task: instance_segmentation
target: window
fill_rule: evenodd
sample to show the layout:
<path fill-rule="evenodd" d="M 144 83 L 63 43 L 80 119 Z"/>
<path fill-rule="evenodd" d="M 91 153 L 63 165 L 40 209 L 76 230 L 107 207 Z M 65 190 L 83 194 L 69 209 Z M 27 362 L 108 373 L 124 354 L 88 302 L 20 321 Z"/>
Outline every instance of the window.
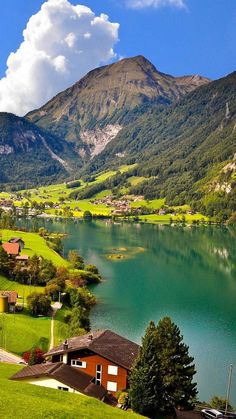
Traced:
<path fill-rule="evenodd" d="M 69 388 L 60 386 L 58 386 L 58 389 L 64 391 L 69 391 Z"/>
<path fill-rule="evenodd" d="M 98 385 L 101 385 L 102 377 L 102 365 L 98 364 L 96 366 L 96 379 L 95 383 Z"/>
<path fill-rule="evenodd" d="M 108 381 L 107 384 L 107 390 L 109 391 L 116 392 L 117 390 L 117 383 L 115 382 Z"/>
<path fill-rule="evenodd" d="M 108 365 L 108 374 L 113 375 L 118 375 L 118 367 L 116 366 Z"/>
<path fill-rule="evenodd" d="M 59 361 L 62 362 L 63 362 L 63 355 L 61 354 L 59 358 Z"/>
<path fill-rule="evenodd" d="M 71 366 L 82 368 L 86 368 L 87 363 L 85 361 L 77 360 L 72 359 L 71 362 Z"/>

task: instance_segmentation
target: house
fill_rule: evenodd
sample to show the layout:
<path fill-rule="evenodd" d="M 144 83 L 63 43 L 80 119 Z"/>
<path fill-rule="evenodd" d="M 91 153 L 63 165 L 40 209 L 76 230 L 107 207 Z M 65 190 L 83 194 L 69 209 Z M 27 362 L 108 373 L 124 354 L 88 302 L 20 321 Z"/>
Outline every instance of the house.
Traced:
<path fill-rule="evenodd" d="M 44 355 L 46 359 L 50 358 L 52 363 L 63 362 L 65 365 L 73 367 L 73 371 L 80 372 L 82 371 L 90 376 L 94 377 L 95 384 L 103 386 L 108 392 L 114 395 L 118 391 L 128 388 L 128 379 L 130 371 L 138 354 L 139 349 L 139 345 L 109 330 L 103 331 L 98 331 L 84 335 L 70 338 L 62 344 L 52 349 Z"/>
<path fill-rule="evenodd" d="M 36 385 L 60 390 L 94 397 L 100 400 L 103 400 L 107 392 L 104 387 L 95 384 L 93 377 L 81 371 L 77 371 L 69 365 L 66 365 L 62 362 L 57 362 L 53 363 L 39 364 L 25 367 L 10 378 L 12 380 L 19 380 Z"/>
<path fill-rule="evenodd" d="M 18 243 L 20 248 L 20 252 L 21 252 L 25 245 L 25 242 L 20 238 L 14 237 L 10 239 L 9 242 L 10 243 Z"/>
<path fill-rule="evenodd" d="M 6 251 L 9 256 L 14 256 L 14 257 L 19 255 L 20 249 L 20 245 L 17 243 L 11 243 L 7 242 L 2 244 L 3 249 Z"/>
<path fill-rule="evenodd" d="M 25 254 L 21 254 L 21 255 L 16 256 L 16 261 L 20 262 L 22 265 L 26 265 L 27 264 L 29 260 L 29 256 Z"/>
<path fill-rule="evenodd" d="M 4 311 L 3 309 L 2 312 L 15 312 L 15 307 L 17 302 L 18 294 L 16 291 L 1 291 L 0 289 L 0 297 L 7 297 L 7 305 L 8 306 L 4 307 Z"/>

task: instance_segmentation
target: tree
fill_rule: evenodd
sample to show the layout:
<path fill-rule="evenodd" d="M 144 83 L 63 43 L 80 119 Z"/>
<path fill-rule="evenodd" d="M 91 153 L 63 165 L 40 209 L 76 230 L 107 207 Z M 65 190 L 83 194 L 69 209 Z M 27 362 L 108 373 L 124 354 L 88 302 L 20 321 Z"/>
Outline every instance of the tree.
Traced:
<path fill-rule="evenodd" d="M 160 411 L 165 412 L 172 411 L 173 407 L 180 406 L 184 408 L 192 408 L 197 394 L 196 383 L 192 382 L 194 374 L 196 373 L 194 364 L 193 363 L 194 358 L 188 355 L 188 346 L 183 342 L 183 338 L 177 325 L 174 324 L 169 317 L 165 317 L 157 324 L 157 345 L 158 361 L 162 380 L 163 402 Z"/>
<path fill-rule="evenodd" d="M 84 261 L 82 257 L 78 254 L 76 250 L 70 250 L 68 253 L 68 259 L 73 269 L 83 269 L 84 267 Z"/>
<path fill-rule="evenodd" d="M 78 305 L 77 305 L 75 306 L 74 306 L 71 312 L 71 315 L 69 323 L 69 330 L 70 336 L 74 336 L 83 334 L 90 330 L 89 312 L 85 308 Z"/>
<path fill-rule="evenodd" d="M 92 213 L 90 211 L 86 210 L 85 212 L 84 210 L 83 216 L 84 220 L 91 220 L 92 218 Z"/>
<path fill-rule="evenodd" d="M 152 417 L 158 414 L 167 414 L 175 412 L 174 408 L 180 406 L 186 408 L 191 408 L 197 393 L 196 384 L 192 382 L 193 376 L 196 372 L 193 363 L 193 358 L 188 355 L 188 346 L 183 343 L 183 338 L 178 327 L 173 323 L 169 317 L 165 317 L 159 322 L 157 326 L 151 322 L 142 341 L 142 345 L 134 367 L 131 373 L 130 380 L 130 395 L 131 405 L 134 411 L 147 416 Z"/>
<path fill-rule="evenodd" d="M 216 396 L 218 395 L 214 396 L 213 396 L 210 402 L 210 406 L 215 409 L 220 410 L 225 410 L 226 404 L 226 399 L 220 396 Z M 233 411 L 233 407 L 229 404 L 228 405 L 228 411 Z"/>
<path fill-rule="evenodd" d="M 129 395 L 131 403 L 131 406 L 134 411 L 146 416 L 151 417 L 155 416 L 159 410 L 159 407 L 161 403 L 161 380 L 159 362 L 157 354 L 156 333 L 156 328 L 154 323 L 151 321 L 142 340 L 142 345 L 130 377 L 130 388 Z"/>
<path fill-rule="evenodd" d="M 35 292 L 27 296 L 27 303 L 29 310 L 31 314 L 36 316 L 39 315 L 47 315 L 51 309 L 51 299 L 47 296 L 42 293 L 39 293 Z"/>

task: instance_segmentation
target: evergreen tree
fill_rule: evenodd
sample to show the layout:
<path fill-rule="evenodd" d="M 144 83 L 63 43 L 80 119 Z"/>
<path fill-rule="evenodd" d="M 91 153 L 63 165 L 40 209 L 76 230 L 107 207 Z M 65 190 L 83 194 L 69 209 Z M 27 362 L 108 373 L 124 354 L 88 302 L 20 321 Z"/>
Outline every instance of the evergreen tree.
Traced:
<path fill-rule="evenodd" d="M 146 416 L 153 418 L 158 414 L 175 414 L 175 407 L 182 406 L 180 407 L 191 408 L 197 393 L 196 384 L 192 382 L 193 376 L 196 372 L 193 363 L 193 358 L 188 355 L 188 346 L 183 343 L 183 338 L 178 327 L 173 323 L 169 317 L 165 317 L 159 322 L 157 326 L 151 321 L 143 339 L 140 351 L 130 377 L 130 388 L 129 395 L 132 409 L 137 412 Z"/>
<path fill-rule="evenodd" d="M 160 382 L 160 374 L 158 362 L 156 339 L 156 328 L 154 323 L 151 321 L 142 340 L 142 345 L 130 377 L 130 388 L 129 395 L 131 403 L 131 406 L 134 411 L 149 417 L 155 416 L 159 408 L 160 402 L 161 387 Z"/>
<path fill-rule="evenodd" d="M 191 408 L 197 394 L 196 383 L 192 382 L 194 374 L 196 373 L 194 364 L 192 363 L 194 359 L 188 355 L 188 346 L 183 343 L 183 338 L 178 327 L 173 323 L 169 317 L 166 317 L 159 321 L 157 328 L 156 343 L 157 345 L 156 350 L 158 354 L 158 359 L 159 367 L 162 379 L 163 403 L 160 407 L 160 411 L 167 412 L 171 410 L 178 405 L 182 407 Z"/>

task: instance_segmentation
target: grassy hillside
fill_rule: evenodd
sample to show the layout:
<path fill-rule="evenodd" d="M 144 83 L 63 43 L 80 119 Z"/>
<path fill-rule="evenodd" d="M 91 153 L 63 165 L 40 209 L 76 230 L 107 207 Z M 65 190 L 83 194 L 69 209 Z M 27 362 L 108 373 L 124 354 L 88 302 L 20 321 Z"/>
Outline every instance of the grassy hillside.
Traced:
<path fill-rule="evenodd" d="M 11 314 L 0 314 L 0 346 L 9 351 L 17 354 L 22 355 L 26 351 L 30 349 L 34 346 L 41 347 L 43 350 L 47 350 L 50 338 L 50 330 L 51 318 L 47 317 L 31 317 L 25 309 L 23 313 Z"/>
<path fill-rule="evenodd" d="M 51 419 L 90 419 L 95 416 L 98 419 L 120 419 L 125 418 L 130 419 L 141 418 L 141 416 L 131 413 L 122 411 L 109 406 L 92 398 L 78 395 L 57 390 L 49 389 L 17 381 L 11 381 L 7 379 L 18 371 L 22 367 L 5 364 L 0 364 L 0 419 L 10 419 L 14 418 L 21 419 L 29 418 L 40 419 L 44 418 Z"/>
<path fill-rule="evenodd" d="M 22 254 L 26 254 L 30 256 L 34 254 L 41 256 L 46 259 L 50 259 L 55 266 L 68 266 L 68 262 L 64 259 L 57 253 L 53 250 L 48 247 L 45 240 L 36 233 L 32 233 L 19 231 L 9 230 L 0 230 L 1 237 L 3 242 L 8 241 L 12 237 L 20 237 L 25 242 L 25 246 L 23 250 L 22 249 Z"/>

